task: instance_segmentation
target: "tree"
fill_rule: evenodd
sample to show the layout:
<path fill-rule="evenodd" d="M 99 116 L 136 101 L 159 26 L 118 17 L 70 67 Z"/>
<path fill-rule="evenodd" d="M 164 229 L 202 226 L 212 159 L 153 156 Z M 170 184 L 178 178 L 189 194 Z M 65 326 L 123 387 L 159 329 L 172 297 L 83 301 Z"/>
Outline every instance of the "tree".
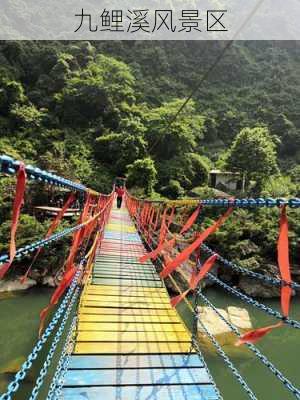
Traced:
<path fill-rule="evenodd" d="M 133 87 L 134 83 L 134 78 L 128 66 L 124 63 L 103 55 L 98 55 L 94 61 L 89 62 L 85 68 L 75 72 L 71 78 L 66 81 L 66 85 L 62 91 L 56 94 L 57 108 L 56 112 L 60 115 L 64 123 L 73 127 L 80 126 L 103 125 L 103 123 L 112 129 L 116 130 L 122 117 L 127 115 L 128 111 L 128 105 L 133 104 L 135 100 Z"/>
<path fill-rule="evenodd" d="M 145 156 L 146 147 L 146 143 L 142 135 L 136 135 L 124 134 L 112 133 L 107 135 L 101 136 L 96 139 L 96 154 L 104 161 L 112 166 L 112 170 L 114 170 L 117 175 L 125 173 L 126 167 L 127 165 L 132 164 L 135 160 L 140 159 Z"/>
<path fill-rule="evenodd" d="M 264 127 L 257 127 L 255 128 L 244 128 L 237 136 L 228 152 L 225 162 L 226 167 L 234 171 L 238 171 L 245 174 L 246 182 L 248 184 L 250 180 L 255 180 L 257 184 L 257 188 L 261 188 L 261 186 L 268 176 L 278 173 L 276 148 L 268 129 Z"/>
<path fill-rule="evenodd" d="M 137 160 L 132 164 L 128 166 L 127 183 L 128 187 L 138 186 L 139 187 L 144 188 L 146 194 L 149 195 L 152 193 L 155 183 L 156 183 L 157 173 L 154 162 L 151 158 L 147 157 L 147 158 Z"/>
<path fill-rule="evenodd" d="M 196 153 L 185 153 L 174 157 L 170 160 L 165 160 L 158 163 L 158 176 L 159 186 L 169 186 L 171 180 L 177 182 L 181 188 L 181 190 L 189 190 L 197 186 L 208 184 L 208 176 L 210 167 L 210 163 L 208 159 Z M 177 191 L 172 190 L 172 194 Z M 175 187 L 174 183 L 172 186 Z"/>
<path fill-rule="evenodd" d="M 202 115 L 197 114 L 195 110 L 195 103 L 191 100 L 183 111 L 179 114 L 175 121 L 169 127 L 169 122 L 174 118 L 178 110 L 182 105 L 184 100 L 180 99 L 176 99 L 172 101 L 163 103 L 160 107 L 149 110 L 145 117 L 145 125 L 147 128 L 146 138 L 149 143 L 150 151 L 154 158 L 160 160 L 168 160 L 178 155 L 192 151 L 196 148 L 197 141 L 203 138 L 203 134 L 205 129 L 204 123 L 205 119 Z"/>

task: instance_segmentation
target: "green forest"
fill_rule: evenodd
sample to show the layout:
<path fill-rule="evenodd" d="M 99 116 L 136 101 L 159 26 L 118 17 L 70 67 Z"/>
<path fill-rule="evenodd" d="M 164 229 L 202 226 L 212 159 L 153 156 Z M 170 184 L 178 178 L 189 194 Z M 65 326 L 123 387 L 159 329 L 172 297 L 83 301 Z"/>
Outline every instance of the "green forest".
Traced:
<path fill-rule="evenodd" d="M 222 59 L 218 66 L 173 123 L 169 124 L 182 104 L 220 52 L 225 42 L 86 42 L 33 42 L 0 42 L 0 152 L 83 183 L 99 192 L 110 193 L 115 176 L 127 176 L 127 187 L 136 195 L 158 199 L 197 196 L 205 198 L 215 195 L 209 186 L 209 171 L 214 168 L 226 171 L 237 171 L 245 177 L 245 190 L 241 193 L 230 191 L 230 195 L 265 197 L 291 197 L 300 195 L 300 54 L 297 42 L 235 42 Z M 278 210 L 261 209 L 256 213 L 244 210 L 235 211 L 235 215 L 210 242 L 223 254 L 245 267 L 276 275 L 276 243 L 278 228 Z M 45 232 L 49 222 L 38 221 L 32 216 L 31 207 L 47 201 L 39 189 L 30 185 L 18 235 L 20 244 L 35 239 Z M 0 181 L 0 214 L 2 222 L 0 233 L 1 252 L 6 251 L 14 184 L 13 178 L 2 177 Z M 300 232 L 300 226 L 296 211 L 290 210 L 291 245 L 294 269 L 300 264 L 298 251 Z M 54 264 L 59 251 L 51 249 L 46 265 Z M 216 215 L 216 211 L 208 211 L 203 224 L 208 224 Z M 61 252 L 65 251 L 64 244 L 60 244 Z"/>

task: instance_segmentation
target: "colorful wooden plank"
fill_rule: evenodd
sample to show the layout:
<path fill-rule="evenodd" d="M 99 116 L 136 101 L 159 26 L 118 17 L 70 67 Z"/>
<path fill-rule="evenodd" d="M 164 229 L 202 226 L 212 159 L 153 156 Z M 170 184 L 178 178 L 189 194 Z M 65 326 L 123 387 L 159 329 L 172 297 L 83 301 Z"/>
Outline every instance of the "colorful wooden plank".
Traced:
<path fill-rule="evenodd" d="M 76 342 L 74 350 L 74 354 L 154 354 L 161 354 L 180 353 L 184 353 L 189 352 L 191 346 L 189 342 Z"/>
<path fill-rule="evenodd" d="M 170 307 L 166 304 L 160 304 L 144 301 L 144 303 L 137 303 L 133 301 L 129 302 L 125 302 L 120 301 L 117 303 L 112 303 L 109 301 L 91 301 L 84 299 L 82 302 L 82 306 L 91 307 L 117 307 L 121 309 L 122 308 L 143 309 L 167 309 Z"/>
<path fill-rule="evenodd" d="M 79 321 L 94 322 L 104 322 L 131 323 L 140 324 L 138 323 L 149 324 L 157 324 L 161 323 L 176 324 L 181 324 L 181 322 L 177 316 L 169 316 L 163 315 L 165 316 L 155 315 L 121 315 L 103 314 L 99 315 L 98 313 L 90 314 L 83 311 L 79 313 Z"/>
<path fill-rule="evenodd" d="M 105 307 L 95 307 L 79 306 L 79 314 L 82 313 L 96 314 L 101 315 L 101 314 L 106 315 L 117 315 L 121 316 L 128 315 L 136 316 L 140 315 L 147 316 L 175 316 L 180 322 L 180 319 L 177 314 L 175 310 L 170 308 L 162 309 L 141 309 L 129 308 Z"/>
<path fill-rule="evenodd" d="M 196 367 L 203 367 L 204 365 L 203 360 L 196 354 L 186 353 L 188 354 L 172 354 L 168 355 L 164 354 L 156 355 L 158 354 L 148 355 L 117 355 L 85 356 L 71 356 L 69 367 L 71 369 L 86 369 L 93 368 L 97 369 L 109 368 L 107 369 L 116 368 L 182 368 L 187 367 L 191 368 Z"/>
<path fill-rule="evenodd" d="M 162 323 L 155 323 L 157 324 L 149 323 L 139 323 L 133 322 L 129 323 L 123 322 L 114 322 L 116 323 L 108 322 L 100 323 L 82 322 L 78 322 L 78 331 L 106 331 L 113 332 L 111 331 L 130 332 L 185 332 L 186 330 L 182 324 Z"/>
<path fill-rule="evenodd" d="M 104 332 L 106 331 L 100 332 L 95 331 L 93 332 L 83 332 L 79 331 L 77 335 L 77 342 L 142 342 L 158 342 L 156 343 L 165 342 L 169 343 L 174 342 L 185 342 L 190 343 L 191 339 L 190 335 L 185 332 Z"/>
<path fill-rule="evenodd" d="M 152 386 L 142 386 L 109 387 L 109 386 L 104 387 L 74 388 L 63 388 L 63 400 L 98 400 L 102 399 L 109 400 L 121 399 L 128 400 L 218 400 L 219 398 L 212 385 L 172 385 L 174 386 L 160 385 Z"/>
<path fill-rule="evenodd" d="M 205 368 L 163 368 L 153 368 L 149 369 L 145 368 L 139 369 L 122 369 L 119 373 L 112 369 L 104 369 L 100 370 L 96 369 L 79 370 L 68 370 L 65 377 L 64 387 L 87 386 L 112 386 L 119 385 L 123 386 L 134 385 L 173 385 L 196 384 L 206 384 L 210 383 L 210 379 Z"/>
<path fill-rule="evenodd" d="M 141 287 L 162 287 L 163 285 L 161 281 L 157 281 L 137 280 L 128 279 L 108 278 L 98 278 L 96 277 L 92 279 L 92 283 L 98 285 L 104 285 L 102 284 L 108 285 L 123 286 L 121 285 L 127 286 L 129 285 Z"/>
<path fill-rule="evenodd" d="M 87 292 L 85 297 L 84 299 L 88 300 L 105 301 L 109 301 L 113 303 L 119 302 L 120 300 L 125 302 L 132 301 L 138 303 L 142 303 L 145 301 L 153 303 L 157 303 L 159 304 L 164 303 L 169 305 L 169 299 L 166 297 L 162 298 L 158 298 L 154 295 L 142 296 L 130 296 L 121 294 L 117 295 L 107 295 L 95 294 Z"/>

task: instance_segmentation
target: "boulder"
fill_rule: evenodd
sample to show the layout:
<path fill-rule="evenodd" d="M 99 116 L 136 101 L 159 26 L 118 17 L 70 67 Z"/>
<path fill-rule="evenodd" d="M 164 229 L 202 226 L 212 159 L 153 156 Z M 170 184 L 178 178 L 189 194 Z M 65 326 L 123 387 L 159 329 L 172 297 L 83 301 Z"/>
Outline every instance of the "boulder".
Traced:
<path fill-rule="evenodd" d="M 237 336 L 233 333 L 228 325 L 218 316 L 214 310 L 209 307 L 205 306 L 199 306 L 198 308 L 199 318 L 206 328 L 217 340 L 221 345 L 232 345 L 237 341 Z M 232 306 L 230 306 L 226 309 L 217 309 L 220 314 L 228 321 L 238 328 L 242 332 L 249 329 L 252 329 L 252 326 L 248 310 Z M 206 334 L 202 327 L 200 323 L 198 323 L 198 330 L 200 338 L 203 344 L 209 349 L 211 348 L 211 344 L 209 338 L 206 337 Z"/>
<path fill-rule="evenodd" d="M 260 281 L 257 281 L 251 278 L 244 276 L 242 276 L 239 281 L 238 287 L 245 293 L 250 296 L 252 297 L 265 298 L 275 298 L 280 297 L 280 288 L 275 286 L 272 286 L 264 284 Z"/>
<path fill-rule="evenodd" d="M 42 281 L 42 285 L 47 286 L 53 288 L 55 288 L 57 286 L 55 278 L 52 276 L 48 276 L 44 277 Z"/>
<path fill-rule="evenodd" d="M 238 328 L 243 329 L 245 330 L 252 329 L 252 325 L 250 317 L 248 311 L 244 309 L 238 307 L 230 306 L 227 309 L 228 315 L 228 319 L 232 324 Z"/>
<path fill-rule="evenodd" d="M 6 292 L 15 291 L 26 290 L 36 285 L 37 283 L 35 280 L 31 279 L 27 279 L 25 283 L 23 284 L 17 279 L 13 280 L 1 281 L 0 284 L 0 292 Z"/>
<path fill-rule="evenodd" d="M 204 324 L 208 331 L 214 335 L 215 336 L 231 332 L 230 328 L 228 326 L 215 312 L 212 308 L 204 306 L 199 306 L 198 309 L 199 318 L 203 324 Z M 223 317 L 227 320 L 229 319 L 227 311 L 223 309 L 217 309 Z M 201 333 L 202 329 L 201 324 L 198 325 L 198 329 Z"/>

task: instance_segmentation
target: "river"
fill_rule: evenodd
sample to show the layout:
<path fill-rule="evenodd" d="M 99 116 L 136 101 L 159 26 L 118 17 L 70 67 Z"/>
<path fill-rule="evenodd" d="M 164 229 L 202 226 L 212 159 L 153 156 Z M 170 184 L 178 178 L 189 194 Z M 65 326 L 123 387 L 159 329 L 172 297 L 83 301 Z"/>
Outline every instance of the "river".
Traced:
<path fill-rule="evenodd" d="M 30 352 L 36 340 L 39 321 L 39 311 L 48 303 L 52 290 L 48 289 L 35 288 L 25 292 L 13 293 L 7 296 L 0 293 L 0 319 L 1 327 L 0 344 L 1 348 L 0 357 L 0 392 L 3 392 L 11 379 L 15 370 Z M 239 349 L 231 345 L 224 347 L 225 352 L 230 356 L 232 361 L 257 395 L 257 399 L 270 400 L 286 400 L 295 399 L 274 376 L 254 355 L 243 348 Z M 275 330 L 258 345 L 259 349 L 296 385 L 300 385 L 300 375 L 298 363 L 300 359 L 300 330 L 287 327 Z M 203 353 L 210 370 L 225 400 L 243 400 L 248 398 L 242 391 L 218 355 L 203 348 Z M 209 289 L 204 293 L 217 307 L 224 308 L 229 305 L 245 307 L 240 301 L 214 289 Z M 246 306 L 250 313 L 252 322 L 255 327 L 273 323 L 274 319 L 267 317 L 261 312 L 250 306 Z M 17 398 L 24 400 L 27 396 L 28 390 L 34 381 L 34 375 L 39 368 L 39 364 L 36 364 L 34 372 L 29 374 L 24 390 L 20 391 Z M 188 326 L 191 326 L 192 319 L 183 302 L 179 307 L 179 311 Z M 293 300 L 291 317 L 300 319 L 300 298 Z M 274 300 L 265 302 L 274 308 L 278 308 L 279 300 Z M 7 369 L 12 373 L 4 373 Z"/>

